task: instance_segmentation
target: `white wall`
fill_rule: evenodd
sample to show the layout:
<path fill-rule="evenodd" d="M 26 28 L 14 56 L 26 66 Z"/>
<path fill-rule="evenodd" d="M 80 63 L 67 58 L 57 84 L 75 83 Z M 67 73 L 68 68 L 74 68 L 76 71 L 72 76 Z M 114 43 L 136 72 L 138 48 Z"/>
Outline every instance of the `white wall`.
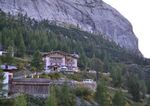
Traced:
<path fill-rule="evenodd" d="M 50 65 L 50 61 L 49 57 L 46 57 L 45 60 L 46 70 L 48 70 L 48 66 Z"/>
<path fill-rule="evenodd" d="M 0 52 L 0 56 L 2 56 L 3 52 L 1 50 Z"/>
<path fill-rule="evenodd" d="M 63 60 L 62 65 L 65 66 L 65 58 L 66 57 L 62 58 L 62 62 Z"/>
<path fill-rule="evenodd" d="M 9 80 L 9 73 L 8 72 L 4 72 L 4 77 L 5 79 L 3 81 L 3 85 L 2 90 L 6 91 L 4 94 L 5 98 L 6 97 L 8 96 L 9 84 L 8 86 Z"/>
<path fill-rule="evenodd" d="M 73 67 L 77 67 L 77 59 L 73 59 L 74 62 Z"/>

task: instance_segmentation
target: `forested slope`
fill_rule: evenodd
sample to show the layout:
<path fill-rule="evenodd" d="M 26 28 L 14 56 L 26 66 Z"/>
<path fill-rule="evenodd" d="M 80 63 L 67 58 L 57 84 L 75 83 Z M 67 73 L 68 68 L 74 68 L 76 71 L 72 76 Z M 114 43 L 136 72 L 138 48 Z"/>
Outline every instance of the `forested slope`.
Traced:
<path fill-rule="evenodd" d="M 115 62 L 136 63 L 141 64 L 144 62 L 142 57 L 139 57 L 130 53 L 126 50 L 122 48 L 121 48 L 114 43 L 106 40 L 101 36 L 99 36 L 82 31 L 78 28 L 70 25 L 66 25 L 67 27 L 65 28 L 55 25 L 55 23 L 50 23 L 49 21 L 45 20 L 38 22 L 33 19 L 27 17 L 20 14 L 17 15 L 19 16 L 12 16 L 9 14 L 5 14 L 4 12 L 0 11 L 0 43 L 1 49 L 6 50 L 11 46 L 12 47 L 14 51 L 16 56 L 22 57 L 26 55 L 32 55 L 34 51 L 38 49 L 42 52 L 47 52 L 53 50 L 60 50 L 71 53 L 78 53 L 80 56 L 80 61 L 79 65 L 84 68 L 88 65 L 89 59 L 95 57 L 101 59 L 104 63 L 111 62 L 115 61 Z"/>

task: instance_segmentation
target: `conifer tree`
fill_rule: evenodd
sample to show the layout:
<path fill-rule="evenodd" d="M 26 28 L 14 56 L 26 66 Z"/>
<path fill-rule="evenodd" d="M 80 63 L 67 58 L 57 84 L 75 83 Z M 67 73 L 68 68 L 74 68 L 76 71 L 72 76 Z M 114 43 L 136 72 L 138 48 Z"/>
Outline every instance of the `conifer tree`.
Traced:
<path fill-rule="evenodd" d="M 18 48 L 20 50 L 18 51 L 19 53 L 18 52 L 19 56 L 23 57 L 25 54 L 26 49 L 23 39 L 20 41 L 20 44 Z"/>
<path fill-rule="evenodd" d="M 113 106 L 125 106 L 125 98 L 122 92 L 121 91 L 117 91 L 114 96 L 112 102 Z"/>
<path fill-rule="evenodd" d="M 56 91 L 54 86 L 53 85 L 50 89 L 48 99 L 46 101 L 46 106 L 58 106 L 57 102 Z"/>
<path fill-rule="evenodd" d="M 7 50 L 7 52 L 5 60 L 6 63 L 11 65 L 14 61 L 13 55 L 14 57 L 13 48 L 12 46 L 9 46 Z"/>
<path fill-rule="evenodd" d="M 111 64 L 113 65 L 112 68 L 111 76 L 112 78 L 112 82 L 115 87 L 121 87 L 121 85 L 123 81 L 122 75 L 122 71 L 121 66 L 118 65 L 120 64 Z"/>
<path fill-rule="evenodd" d="M 1 96 L 3 96 L 3 93 L 2 94 L 3 90 L 3 85 L 4 75 L 2 70 L 0 68 L 0 92 L 2 95 L 0 95 Z"/>
<path fill-rule="evenodd" d="M 97 102 L 100 106 L 110 106 L 110 102 L 108 93 L 107 88 L 105 85 L 105 83 L 103 81 L 101 82 L 97 85 L 96 93 L 95 94 L 95 98 Z"/>
<path fill-rule="evenodd" d="M 33 58 L 31 63 L 32 67 L 34 67 L 36 70 L 36 72 L 41 72 L 43 70 L 44 66 L 42 58 L 42 56 L 39 50 L 35 51 L 35 52 L 33 56 Z"/>
<path fill-rule="evenodd" d="M 58 102 L 59 102 L 58 106 L 76 106 L 76 99 L 73 93 L 71 93 L 70 89 L 69 91 L 69 87 L 66 83 L 58 90 L 57 94 Z"/>
<path fill-rule="evenodd" d="M 94 56 L 91 61 L 91 68 L 96 71 L 96 79 L 98 82 L 99 78 L 99 72 L 103 72 L 103 63 L 100 59 L 96 58 L 94 57 L 96 56 Z"/>
<path fill-rule="evenodd" d="M 140 86 L 138 77 L 135 75 L 130 75 L 127 82 L 128 90 L 129 92 L 132 96 L 134 101 L 138 102 L 139 100 L 140 102 Z"/>

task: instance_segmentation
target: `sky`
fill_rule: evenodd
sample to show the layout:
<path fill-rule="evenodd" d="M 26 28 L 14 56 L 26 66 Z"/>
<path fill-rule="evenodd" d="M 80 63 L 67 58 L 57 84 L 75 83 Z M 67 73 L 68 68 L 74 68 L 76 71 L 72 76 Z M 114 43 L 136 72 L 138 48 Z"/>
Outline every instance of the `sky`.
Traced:
<path fill-rule="evenodd" d="M 102 0 L 105 2 L 110 5 L 116 9 L 124 16 L 130 21 L 133 27 L 133 30 L 139 41 L 139 48 L 142 53 L 144 56 L 145 57 L 150 58 L 150 0 Z"/>

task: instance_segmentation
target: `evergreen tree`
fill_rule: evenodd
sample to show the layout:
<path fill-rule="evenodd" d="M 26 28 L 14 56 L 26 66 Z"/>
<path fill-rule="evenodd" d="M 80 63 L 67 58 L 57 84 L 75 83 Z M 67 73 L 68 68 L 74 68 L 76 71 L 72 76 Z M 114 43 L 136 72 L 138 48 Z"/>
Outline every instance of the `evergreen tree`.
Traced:
<path fill-rule="evenodd" d="M 108 93 L 107 88 L 108 87 L 106 87 L 104 82 L 100 82 L 97 86 L 97 87 L 96 91 L 95 96 L 97 103 L 101 106 L 110 106 L 110 102 Z"/>
<path fill-rule="evenodd" d="M 4 86 L 5 88 L 5 86 L 4 82 L 3 82 L 5 78 L 4 73 L 0 67 L 0 97 L 4 96 L 4 92 L 5 92 L 3 88 Z M 0 65 L 1 63 L 1 58 L 0 60 Z"/>
<path fill-rule="evenodd" d="M 23 57 L 25 54 L 26 49 L 23 36 L 21 32 L 20 33 L 21 29 L 19 27 L 18 31 L 19 30 L 18 32 L 19 34 L 18 33 L 18 37 L 17 35 L 15 39 L 16 40 L 17 54 L 18 56 Z"/>
<path fill-rule="evenodd" d="M 117 91 L 114 96 L 112 101 L 112 105 L 115 106 L 125 106 L 125 98 L 122 92 L 121 91 Z"/>
<path fill-rule="evenodd" d="M 140 83 L 140 90 L 142 95 L 142 99 L 143 97 L 144 99 L 147 92 L 147 88 L 144 80 L 142 80 L 138 83 Z"/>
<path fill-rule="evenodd" d="M 121 87 L 121 85 L 123 81 L 122 75 L 122 71 L 121 66 L 118 65 L 120 64 L 112 64 L 111 73 L 112 81 L 115 87 Z"/>
<path fill-rule="evenodd" d="M 134 101 L 138 102 L 139 100 L 140 102 L 140 86 L 138 77 L 135 75 L 130 75 L 127 81 L 128 90 L 129 92 L 132 96 Z"/>
<path fill-rule="evenodd" d="M 102 61 L 94 56 L 91 60 L 91 68 L 95 70 L 96 71 L 100 72 L 101 71 L 102 73 L 103 69 L 103 65 Z"/>
<path fill-rule="evenodd" d="M 43 70 L 44 66 L 42 58 L 42 56 L 39 50 L 35 51 L 35 52 L 33 56 L 32 62 L 31 63 L 32 67 L 36 68 L 36 72 L 41 72 Z"/>
<path fill-rule="evenodd" d="M 94 57 L 96 56 L 94 56 L 91 61 L 91 69 L 95 70 L 96 72 L 96 79 L 98 82 L 99 78 L 99 72 L 103 72 L 103 64 L 101 60 L 97 58 Z"/>
<path fill-rule="evenodd" d="M 4 61 L 2 61 L 8 64 L 13 64 L 14 60 L 13 55 L 14 57 L 13 47 L 11 46 L 9 46 L 7 50 L 7 53 Z"/>
<path fill-rule="evenodd" d="M 61 104 L 63 104 L 63 106 L 70 106 L 69 101 L 69 90 L 67 84 L 66 85 L 65 83 L 61 89 L 62 93 L 63 91 L 62 96 L 63 96 L 61 100 Z"/>
<path fill-rule="evenodd" d="M 3 90 L 3 85 L 4 75 L 2 70 L 0 68 L 0 96 L 3 96 L 3 92 L 2 94 Z"/>
<path fill-rule="evenodd" d="M 57 97 L 59 102 L 58 106 L 76 106 L 76 99 L 74 95 L 73 96 L 73 92 L 72 94 L 70 90 L 69 91 L 69 86 L 67 86 L 66 82 L 59 90 L 57 93 Z"/>
<path fill-rule="evenodd" d="M 18 56 L 23 57 L 25 54 L 26 49 L 23 39 L 20 41 L 20 44 L 18 48 Z"/>
<path fill-rule="evenodd" d="M 55 87 L 53 85 L 50 89 L 48 99 L 46 101 L 46 106 L 58 106 L 57 101 Z"/>
<path fill-rule="evenodd" d="M 147 79 L 146 81 L 147 93 L 150 94 L 150 79 Z"/>

